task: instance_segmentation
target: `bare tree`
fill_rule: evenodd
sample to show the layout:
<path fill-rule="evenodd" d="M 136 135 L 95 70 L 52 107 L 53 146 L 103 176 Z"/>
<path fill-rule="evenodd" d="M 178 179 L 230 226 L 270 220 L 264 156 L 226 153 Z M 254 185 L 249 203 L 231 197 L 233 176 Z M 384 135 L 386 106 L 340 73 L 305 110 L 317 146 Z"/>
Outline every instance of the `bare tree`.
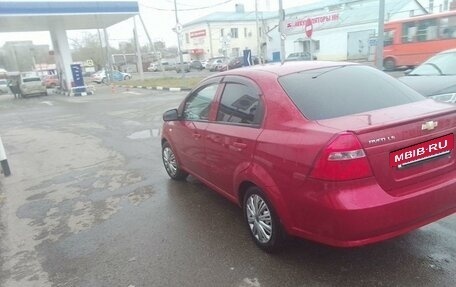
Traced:
<path fill-rule="evenodd" d="M 84 32 L 80 39 L 70 39 L 70 44 L 72 48 L 72 55 L 74 61 L 81 61 L 92 60 L 95 66 L 98 70 L 106 66 L 107 61 L 104 49 L 101 44 L 99 37 L 96 33 Z M 112 53 L 116 53 L 117 49 L 110 47 Z"/>

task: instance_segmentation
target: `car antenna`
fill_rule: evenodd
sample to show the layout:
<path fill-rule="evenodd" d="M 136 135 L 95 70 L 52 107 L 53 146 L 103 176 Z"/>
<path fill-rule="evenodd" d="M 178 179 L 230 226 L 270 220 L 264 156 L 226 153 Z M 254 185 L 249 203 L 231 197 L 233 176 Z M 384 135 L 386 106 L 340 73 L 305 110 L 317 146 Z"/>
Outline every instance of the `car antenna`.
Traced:
<path fill-rule="evenodd" d="M 346 67 L 346 65 L 341 65 L 329 70 L 327 70 L 318 74 L 314 76 L 312 76 L 312 79 L 316 79 L 316 78 L 320 77 L 320 76 L 332 71 L 342 68 Z"/>

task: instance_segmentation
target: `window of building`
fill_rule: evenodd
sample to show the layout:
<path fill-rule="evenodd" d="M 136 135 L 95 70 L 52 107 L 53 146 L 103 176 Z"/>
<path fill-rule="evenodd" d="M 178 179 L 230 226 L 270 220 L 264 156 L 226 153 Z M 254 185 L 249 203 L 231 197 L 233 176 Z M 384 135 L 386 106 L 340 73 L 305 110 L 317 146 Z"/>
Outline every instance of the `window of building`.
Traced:
<path fill-rule="evenodd" d="M 239 57 L 239 54 L 240 48 L 232 48 L 231 57 Z"/>
<path fill-rule="evenodd" d="M 222 29 L 224 28 L 220 29 L 220 36 L 223 37 L 224 35 L 224 29 Z"/>
<path fill-rule="evenodd" d="M 429 13 L 433 13 L 434 7 L 434 0 L 429 0 Z"/>
<path fill-rule="evenodd" d="M 247 38 L 248 37 L 247 28 L 244 28 L 244 37 Z"/>
<path fill-rule="evenodd" d="M 403 24 L 402 43 L 410 43 L 415 41 L 416 39 L 417 28 L 415 22 L 408 22 Z"/>
<path fill-rule="evenodd" d="M 448 6 L 449 2 L 448 0 L 447 0 L 445 0 L 443 6 L 443 10 L 446 11 L 450 8 Z"/>
<path fill-rule="evenodd" d="M 231 28 L 231 38 L 238 38 L 238 28 Z"/>
<path fill-rule="evenodd" d="M 260 38 L 262 35 L 262 29 L 260 26 L 258 31 Z"/>
<path fill-rule="evenodd" d="M 223 92 L 217 116 L 217 121 L 231 123 L 244 124 L 257 125 L 261 123 L 263 112 L 260 97 L 255 91 L 254 89 L 245 85 L 234 83 L 227 83 Z"/>
<path fill-rule="evenodd" d="M 421 42 L 424 41 L 434 40 L 438 38 L 438 33 L 437 20 L 435 19 L 430 19 L 426 20 L 418 21 L 417 40 Z"/>
<path fill-rule="evenodd" d="M 190 43 L 189 34 L 190 33 L 185 33 L 185 35 L 186 43 L 189 44 Z"/>
<path fill-rule="evenodd" d="M 320 40 L 313 40 L 313 48 L 314 50 L 312 51 L 318 52 L 320 49 Z"/>
<path fill-rule="evenodd" d="M 449 17 L 445 17 L 440 19 L 440 27 L 439 34 L 440 38 L 448 39 L 449 38 L 456 38 L 456 16 L 453 16 Z"/>

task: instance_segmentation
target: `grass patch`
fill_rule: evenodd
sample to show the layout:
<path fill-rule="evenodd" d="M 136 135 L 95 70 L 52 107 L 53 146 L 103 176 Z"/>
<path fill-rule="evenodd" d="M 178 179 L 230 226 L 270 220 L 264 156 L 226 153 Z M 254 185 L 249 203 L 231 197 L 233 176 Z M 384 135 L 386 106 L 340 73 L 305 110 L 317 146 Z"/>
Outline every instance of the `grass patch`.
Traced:
<path fill-rule="evenodd" d="M 144 79 L 144 81 L 138 80 L 132 80 L 119 82 L 118 84 L 122 85 L 143 86 L 149 86 L 153 87 L 160 86 L 167 88 L 183 88 L 190 89 L 196 86 L 204 77 L 193 77 L 177 78 L 170 77 L 166 78 L 156 78 Z"/>

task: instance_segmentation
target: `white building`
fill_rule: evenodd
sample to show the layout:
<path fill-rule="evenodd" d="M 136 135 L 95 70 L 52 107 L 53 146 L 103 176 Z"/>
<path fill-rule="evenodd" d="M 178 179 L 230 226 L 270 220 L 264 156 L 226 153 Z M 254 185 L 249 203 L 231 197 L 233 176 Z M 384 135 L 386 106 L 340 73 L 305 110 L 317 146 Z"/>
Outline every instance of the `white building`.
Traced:
<path fill-rule="evenodd" d="M 377 36 L 379 5 L 379 0 L 338 1 L 334 0 L 325 0 L 314 3 L 286 10 L 283 32 L 286 36 L 285 47 L 286 53 L 297 52 L 310 52 L 319 59 L 324 60 L 365 60 L 372 59 L 374 52 L 375 37 Z M 428 12 L 415 0 L 385 0 L 385 22 L 425 14 Z M 279 32 L 269 34 L 267 45 L 268 56 L 280 51 L 280 37 Z M 305 22 L 309 17 L 313 24 L 312 42 L 305 34 Z"/>
<path fill-rule="evenodd" d="M 285 46 L 286 54 L 311 51 L 320 60 L 343 60 L 368 59 L 373 52 L 370 44 L 376 35 L 378 14 L 378 0 L 323 0 L 285 10 L 285 21 L 284 34 L 286 34 Z M 277 60 L 280 56 L 280 35 L 278 29 L 278 12 L 258 12 L 259 30 L 256 29 L 256 12 L 246 12 L 241 5 L 236 5 L 236 12 L 218 12 L 202 17 L 184 25 L 182 32 L 182 49 L 188 51 L 194 59 L 205 59 L 216 56 L 240 56 L 245 48 L 251 49 L 254 56 L 258 54 L 269 60 Z M 416 0 L 386 0 L 385 21 L 400 19 L 427 13 L 426 9 Z M 313 25 L 312 46 L 304 31 L 305 19 L 312 18 Z M 257 48 L 257 33 L 259 37 L 260 49 Z"/>
<path fill-rule="evenodd" d="M 236 12 L 218 12 L 205 16 L 183 25 L 181 36 L 182 51 L 188 51 L 194 59 L 205 59 L 218 56 L 224 56 L 234 57 L 242 55 L 242 51 L 246 48 L 254 50 L 257 46 L 257 36 L 255 12 L 245 12 L 243 5 L 236 5 Z M 268 18 L 274 17 L 272 12 L 268 12 Z"/>
<path fill-rule="evenodd" d="M 418 0 L 423 7 L 430 13 L 438 13 L 448 11 L 450 10 L 450 8 L 452 0 Z"/>

